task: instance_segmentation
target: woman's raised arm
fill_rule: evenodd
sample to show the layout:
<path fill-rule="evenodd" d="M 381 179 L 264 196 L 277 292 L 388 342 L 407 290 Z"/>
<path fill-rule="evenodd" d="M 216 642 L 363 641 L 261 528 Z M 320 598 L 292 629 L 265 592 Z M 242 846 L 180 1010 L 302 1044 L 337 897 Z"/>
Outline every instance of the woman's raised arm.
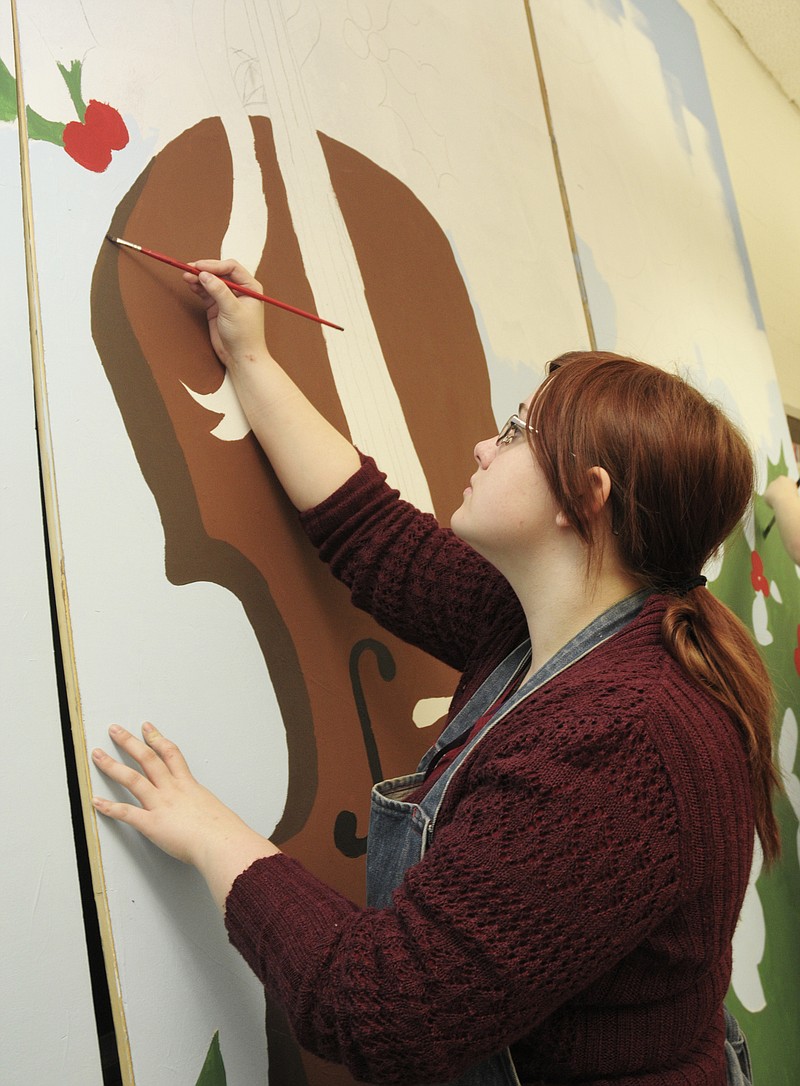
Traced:
<path fill-rule="evenodd" d="M 353 445 L 322 416 L 269 353 L 264 337 L 264 303 L 245 296 L 237 296 L 217 277 L 221 276 L 260 292 L 262 288 L 246 269 L 233 260 L 200 260 L 193 263 L 198 269 L 197 277 L 185 272 L 184 278 L 206 307 L 212 346 L 231 376 L 242 407 L 252 428 L 290 499 L 298 510 L 304 511 L 317 505 L 337 489 L 359 468 L 360 458 Z"/>

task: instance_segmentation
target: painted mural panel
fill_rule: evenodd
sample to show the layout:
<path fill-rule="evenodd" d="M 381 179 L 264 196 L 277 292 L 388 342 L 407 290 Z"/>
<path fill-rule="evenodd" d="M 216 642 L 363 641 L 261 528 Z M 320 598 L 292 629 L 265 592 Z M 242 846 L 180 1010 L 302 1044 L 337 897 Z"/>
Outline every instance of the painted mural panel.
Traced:
<path fill-rule="evenodd" d="M 170 729 L 205 783 L 351 897 L 360 897 L 367 791 L 373 777 L 407 768 L 445 704 L 454 680 L 354 615 L 304 544 L 206 344 L 203 321 L 174 271 L 108 245 L 107 232 L 184 258 L 233 253 L 258 270 L 267 292 L 344 324 L 344 334 L 272 310 L 265 314 L 271 348 L 330 417 L 380 462 L 408 496 L 446 518 L 460 496 L 472 445 L 540 379 L 542 360 L 587 339 L 537 85 L 523 3 L 251 1 L 136 4 L 23 0 L 20 4 L 48 381 L 83 724 L 89 746 L 102 743 L 107 722 L 152 719 Z M 684 368 L 741 421 L 759 451 L 764 483 L 789 457 L 786 429 L 693 27 L 677 3 L 640 0 L 541 0 L 532 4 L 597 344 Z M 195 1081 L 215 1032 L 203 1082 L 225 1067 L 230 1083 L 264 1081 L 261 992 L 230 949 L 197 877 L 108 825 L 100 841 L 136 1082 Z M 767 880 L 756 869 L 738 940 L 732 999 L 770 1081 L 788 1083 L 798 1060 L 786 1031 L 798 1012 L 797 933 L 790 903 L 797 900 L 797 575 L 774 537 L 762 539 L 768 513 L 759 502 L 747 532 L 715 570 L 714 588 L 750 623 L 781 683 L 786 862 Z M 276 1081 L 346 1081 L 281 1046 L 273 1013 L 270 1063 Z M 1 136 L 14 135 L 9 57 L 0 52 Z"/>
<path fill-rule="evenodd" d="M 368 794 L 371 781 L 413 766 L 453 690 L 454 674 L 394 641 L 352 608 L 304 542 L 207 344 L 203 318 L 175 270 L 109 245 L 106 233 L 185 259 L 234 254 L 257 270 L 267 293 L 343 324 L 342 333 L 273 309 L 265 313 L 270 347 L 329 417 L 378 461 L 408 497 L 448 519 L 470 471 L 472 447 L 541 379 L 543 362 L 567 346 L 586 345 L 586 329 L 539 95 L 524 4 L 361 2 L 110 3 L 21 0 L 20 14 L 26 98 L 34 117 L 30 144 L 48 383 L 82 721 L 88 746 L 102 744 L 108 722 L 151 719 L 169 729 L 205 782 L 252 823 L 354 899 L 361 899 Z M 233 952 L 198 878 L 116 827 L 103 826 L 100 843 L 135 1079 L 141 1085 L 195 1080 L 216 1031 L 229 1083 L 265 1080 L 262 993 Z M 284 1046 L 275 1012 L 269 1014 L 271 1076 L 275 1082 L 345 1082 L 349 1079 Z"/>
<path fill-rule="evenodd" d="M 774 475 L 797 471 L 693 22 L 677 2 L 658 0 L 580 0 L 568 5 L 542 0 L 534 8 L 536 29 L 594 329 L 599 347 L 635 354 L 667 366 L 677 365 L 706 393 L 721 402 L 748 435 L 757 453 L 762 489 Z M 796 905 L 800 891 L 798 847 L 797 709 L 800 704 L 800 658 L 798 654 L 799 574 L 774 536 L 763 537 L 771 512 L 759 497 L 744 535 L 728 550 L 713 573 L 712 587 L 752 629 L 776 680 L 780 709 L 778 755 L 788 791 L 780 802 L 785 858 L 777 871 L 764 877 L 757 857 L 735 944 L 731 1004 L 752 1043 L 757 1077 L 788 1086 L 800 1065 L 800 1036 L 794 1026 L 800 1013 L 800 935 Z"/>
<path fill-rule="evenodd" d="M 0 236 L 3 240 L 4 289 L 0 293 L 0 321 L 4 338 L 4 422 L 0 432 L 0 673 L 5 740 L 3 758 L 0 904 L 2 979 L 0 990 L 0 1079 L 4 1082 L 63 1083 L 67 1086 L 93 1086 L 102 1082 L 65 771 L 51 628 L 38 467 L 26 291 L 19 172 L 19 139 L 15 126 L 0 124 Z M 4 53 L 12 37 L 8 10 L 0 11 L 0 42 Z"/>

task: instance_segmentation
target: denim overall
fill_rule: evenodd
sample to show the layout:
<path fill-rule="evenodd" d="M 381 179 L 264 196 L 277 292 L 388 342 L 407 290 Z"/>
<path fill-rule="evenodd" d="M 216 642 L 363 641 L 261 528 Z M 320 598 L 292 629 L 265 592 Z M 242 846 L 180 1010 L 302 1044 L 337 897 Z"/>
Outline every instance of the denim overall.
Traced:
<path fill-rule="evenodd" d="M 367 903 L 369 907 L 383 908 L 391 905 L 392 893 L 401 883 L 405 871 L 422 859 L 434 835 L 437 815 L 453 776 L 492 728 L 523 700 L 627 624 L 643 606 L 648 592 L 641 591 L 610 608 L 579 633 L 500 706 L 486 724 L 463 749 L 417 804 L 406 803 L 403 798 L 416 790 L 424 781 L 427 769 L 441 751 L 460 735 L 468 732 L 499 698 L 512 680 L 528 667 L 531 654 L 529 640 L 522 643 L 497 667 L 444 730 L 436 743 L 423 758 L 416 773 L 378 783 L 372 790 L 367 856 Z M 508 1047 L 452 1080 L 452 1086 L 520 1086 Z"/>
<path fill-rule="evenodd" d="M 724 1007 L 726 1033 L 725 1050 L 727 1077 L 727 1086 L 752 1086 L 752 1071 L 748 1045 L 735 1017 Z"/>

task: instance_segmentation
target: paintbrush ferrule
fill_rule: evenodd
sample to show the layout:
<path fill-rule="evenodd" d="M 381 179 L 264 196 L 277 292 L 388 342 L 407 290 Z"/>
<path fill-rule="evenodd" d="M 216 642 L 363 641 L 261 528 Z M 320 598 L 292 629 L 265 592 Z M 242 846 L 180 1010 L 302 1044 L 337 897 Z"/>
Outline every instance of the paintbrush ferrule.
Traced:
<path fill-rule="evenodd" d="M 114 244 L 124 246 L 140 252 L 143 251 L 141 246 L 138 245 L 117 237 L 111 237 L 110 235 L 106 235 L 108 240 Z"/>

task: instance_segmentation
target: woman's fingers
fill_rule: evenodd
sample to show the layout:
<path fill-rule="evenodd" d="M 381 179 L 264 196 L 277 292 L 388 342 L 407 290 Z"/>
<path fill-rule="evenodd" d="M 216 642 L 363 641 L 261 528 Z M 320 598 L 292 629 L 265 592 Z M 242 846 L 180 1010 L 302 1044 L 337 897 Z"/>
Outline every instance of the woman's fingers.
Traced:
<path fill-rule="evenodd" d="M 146 749 L 154 754 L 169 771 L 174 778 L 191 779 L 192 775 L 188 765 L 182 753 L 176 744 L 162 735 L 150 722 L 145 722 L 142 727 L 142 731 L 146 744 Z"/>
<path fill-rule="evenodd" d="M 262 288 L 251 272 L 236 260 L 232 259 L 221 260 L 201 259 L 190 263 L 198 269 L 198 274 L 203 271 L 208 272 L 218 278 L 224 278 L 260 292 Z"/>
<path fill-rule="evenodd" d="M 194 779 L 179 748 L 148 723 L 141 728 L 145 743 L 117 724 L 109 729 L 114 742 L 143 769 L 142 773 L 98 749 L 92 752 L 94 763 L 108 778 L 126 788 L 139 805 L 96 796 L 91 801 L 100 814 L 133 827 L 161 849 L 178 860 L 195 865 L 207 880 L 220 907 L 224 904 L 234 878 L 257 858 L 273 855 L 278 851 L 271 842 L 250 828 L 212 793 Z"/>
<path fill-rule="evenodd" d="M 130 825 L 173 856 L 187 862 L 191 860 L 191 840 L 198 826 L 198 795 L 207 795 L 194 779 L 179 748 L 163 736 L 148 722 L 141 727 L 145 742 L 118 725 L 111 725 L 109 733 L 115 744 L 140 766 L 141 771 L 116 759 L 99 748 L 92 752 L 93 763 L 109 779 L 126 789 L 138 805 L 97 796 L 92 798 L 93 805 L 98 812 L 110 818 Z"/>
<path fill-rule="evenodd" d="M 102 814 L 114 820 L 128 824 L 143 833 L 145 832 L 145 826 L 142 820 L 147 815 L 145 809 L 131 804 L 113 801 L 103 797 L 92 796 L 92 805 Z"/>
<path fill-rule="evenodd" d="M 108 778 L 124 787 L 143 806 L 147 806 L 156 787 L 148 778 L 133 768 L 115 759 L 102 749 L 95 749 L 92 753 L 92 759 L 99 770 Z"/>
<path fill-rule="evenodd" d="M 244 266 L 234 260 L 195 260 L 192 265 L 196 272 L 184 272 L 184 280 L 201 301 L 206 311 L 212 345 L 220 360 L 228 369 L 241 359 L 251 360 L 267 352 L 264 335 L 264 309 L 261 301 L 236 292 L 236 285 L 261 293 L 263 287 Z"/>
<path fill-rule="evenodd" d="M 128 731 L 120 726 L 115 724 L 109 728 L 109 734 L 116 745 L 138 763 L 150 781 L 156 783 L 169 772 L 163 760 L 151 747 Z M 143 734 L 147 736 L 147 732 L 143 730 Z"/>
<path fill-rule="evenodd" d="M 234 260 L 199 260 L 191 263 L 197 270 L 195 274 L 184 272 L 183 279 L 197 295 L 205 300 L 207 305 L 214 300 L 219 300 L 229 288 L 219 280 L 226 280 L 230 283 L 236 284 L 261 293 L 262 287 L 259 281 L 245 267 Z M 214 276 L 209 280 L 208 275 Z"/>
<path fill-rule="evenodd" d="M 140 740 L 118 724 L 109 727 L 109 734 L 116 745 L 138 763 L 143 773 L 115 759 L 99 748 L 93 752 L 93 759 L 98 768 L 108 777 L 128 789 L 140 802 L 145 803 L 148 797 L 148 787 L 158 787 L 172 779 L 191 779 L 191 774 L 184 758 L 178 747 L 159 733 L 152 724 L 146 723 L 142 729 L 146 742 Z"/>

